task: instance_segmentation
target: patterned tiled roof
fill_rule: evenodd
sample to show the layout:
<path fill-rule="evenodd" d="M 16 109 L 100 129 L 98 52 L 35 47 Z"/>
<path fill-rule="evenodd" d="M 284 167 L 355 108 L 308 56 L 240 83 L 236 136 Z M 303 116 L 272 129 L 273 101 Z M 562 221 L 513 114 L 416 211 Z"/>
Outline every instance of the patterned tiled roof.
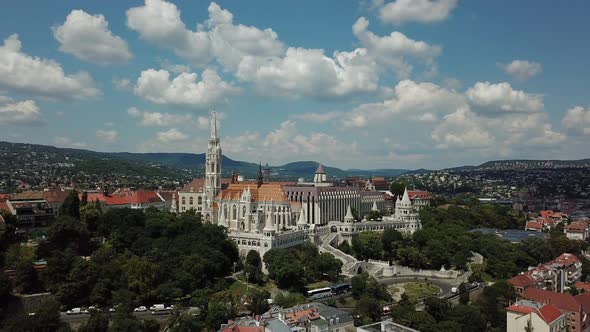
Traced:
<path fill-rule="evenodd" d="M 252 201 L 264 201 L 287 202 L 289 201 L 287 196 L 283 188 L 283 183 L 263 183 L 259 188 L 255 182 L 243 182 L 236 184 L 229 184 L 227 188 L 223 190 L 218 194 L 217 199 L 222 200 L 239 200 L 243 192 L 249 188 L 251 193 Z"/>

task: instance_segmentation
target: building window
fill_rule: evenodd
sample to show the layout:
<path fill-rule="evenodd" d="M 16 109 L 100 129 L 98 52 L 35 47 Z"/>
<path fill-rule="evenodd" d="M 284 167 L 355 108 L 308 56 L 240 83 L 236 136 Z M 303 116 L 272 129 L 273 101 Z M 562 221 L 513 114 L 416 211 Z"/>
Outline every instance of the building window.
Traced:
<path fill-rule="evenodd" d="M 182 204 L 185 205 L 186 203 L 186 198 L 184 197 L 182 197 Z"/>
<path fill-rule="evenodd" d="M 189 200 L 189 204 L 192 205 L 193 205 L 194 202 L 193 197 L 190 197 Z"/>
<path fill-rule="evenodd" d="M 198 205 L 202 205 L 202 198 L 200 195 L 197 200 L 198 204 Z"/>

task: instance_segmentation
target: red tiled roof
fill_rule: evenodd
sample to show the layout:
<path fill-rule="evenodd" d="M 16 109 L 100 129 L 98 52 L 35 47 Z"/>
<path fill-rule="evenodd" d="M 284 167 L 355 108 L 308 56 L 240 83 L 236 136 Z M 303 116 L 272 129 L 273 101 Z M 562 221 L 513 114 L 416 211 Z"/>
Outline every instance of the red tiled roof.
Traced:
<path fill-rule="evenodd" d="M 580 294 L 575 296 L 576 301 L 581 305 L 585 313 L 590 313 L 590 294 L 586 293 L 582 294 Z"/>
<path fill-rule="evenodd" d="M 535 284 L 535 282 L 530 276 L 526 275 L 518 275 L 513 277 L 506 281 L 510 284 L 516 287 L 527 287 Z"/>
<path fill-rule="evenodd" d="M 581 263 L 579 259 L 574 255 L 570 253 L 564 253 L 552 261 L 555 263 L 559 263 L 568 266 L 574 264 Z"/>
<path fill-rule="evenodd" d="M 250 188 L 251 195 L 253 201 L 265 201 L 288 202 L 288 198 L 283 188 L 283 185 L 293 184 L 290 182 L 279 182 L 263 183 L 259 188 L 256 183 L 249 183 L 243 182 L 238 184 L 229 184 L 227 188 L 223 190 L 218 194 L 217 199 L 224 200 L 239 200 L 244 190 Z"/>
<path fill-rule="evenodd" d="M 537 311 L 539 315 L 545 322 L 549 324 L 557 319 L 562 316 L 561 312 L 557 307 L 552 304 L 548 304 L 538 309 Z"/>
<path fill-rule="evenodd" d="M 586 292 L 590 292 L 590 283 L 580 282 L 582 281 L 578 281 L 575 283 L 575 287 L 578 289 L 581 289 L 585 291 Z"/>
<path fill-rule="evenodd" d="M 44 191 L 42 194 L 43 198 L 47 200 L 50 204 L 62 204 L 65 200 L 69 194 L 71 192 L 65 191 L 51 190 L 49 191 Z"/>
<path fill-rule="evenodd" d="M 2 202 L 8 200 L 9 196 L 8 194 L 0 194 L 0 202 Z"/>
<path fill-rule="evenodd" d="M 116 195 L 112 195 L 106 196 L 101 193 L 88 193 L 87 195 L 87 199 L 89 202 L 98 200 L 105 203 L 105 204 L 110 206 L 121 205 L 129 205 L 132 203 L 130 197 L 124 197 Z M 81 196 L 83 194 L 80 194 L 80 198 Z"/>
<path fill-rule="evenodd" d="M 562 310 L 566 310 L 572 312 L 577 312 L 581 310 L 581 305 L 572 295 L 568 294 L 553 292 L 530 287 L 524 290 L 523 294 L 523 298 L 539 302 L 546 303 L 550 303 L 554 305 L 558 308 Z"/>
<path fill-rule="evenodd" d="M 158 195 L 155 191 L 151 191 L 139 190 L 134 192 L 130 195 L 130 199 L 132 203 L 137 204 L 141 204 L 156 203 L 163 202 L 163 200 Z"/>
<path fill-rule="evenodd" d="M 526 225 L 526 229 L 534 229 L 541 230 L 542 228 L 542 224 L 536 221 L 528 221 Z"/>
<path fill-rule="evenodd" d="M 10 212 L 10 210 L 6 201 L 0 201 L 0 210 L 4 210 Z"/>
<path fill-rule="evenodd" d="M 519 305 L 515 303 L 516 304 L 513 304 L 507 308 L 506 309 L 507 311 L 516 312 L 523 314 L 529 314 L 534 311 L 534 308 L 527 306 L 523 305 Z"/>
<path fill-rule="evenodd" d="M 565 226 L 565 230 L 568 232 L 584 232 L 588 227 L 588 223 L 583 221 L 575 221 L 577 222 L 573 222 L 570 224 Z"/>
<path fill-rule="evenodd" d="M 408 191 L 408 195 L 410 199 L 418 198 L 425 199 L 429 199 L 429 193 L 426 191 L 414 190 L 412 191 Z"/>

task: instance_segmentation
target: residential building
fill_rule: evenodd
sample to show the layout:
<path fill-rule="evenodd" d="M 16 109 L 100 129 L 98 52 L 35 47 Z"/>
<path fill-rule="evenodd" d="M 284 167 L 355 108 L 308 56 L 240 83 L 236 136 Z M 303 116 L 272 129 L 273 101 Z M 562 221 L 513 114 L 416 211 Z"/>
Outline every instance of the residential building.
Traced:
<path fill-rule="evenodd" d="M 357 328 L 357 332 L 419 332 L 419 331 L 394 322 L 391 318 L 383 321 L 358 327 Z"/>
<path fill-rule="evenodd" d="M 526 331 L 526 327 L 530 326 L 534 332 L 565 332 L 567 328 L 567 315 L 561 312 L 555 305 L 525 300 L 521 300 L 506 308 L 507 322 L 507 332 L 519 332 Z"/>
<path fill-rule="evenodd" d="M 420 211 L 423 207 L 430 206 L 430 196 L 428 192 L 427 191 L 417 190 L 411 190 L 407 192 L 409 193 L 408 194 L 410 201 L 411 199 L 412 205 L 416 211 Z"/>
<path fill-rule="evenodd" d="M 588 222 L 584 221 L 574 221 L 564 227 L 564 232 L 567 238 L 574 240 L 580 240 L 584 241 L 588 238 L 590 226 Z"/>
<path fill-rule="evenodd" d="M 55 216 L 52 206 L 44 199 L 11 198 L 6 202 L 10 213 L 16 216 L 17 222 L 17 227 L 19 231 L 27 231 L 35 228 L 48 226 L 55 220 Z"/>
<path fill-rule="evenodd" d="M 101 208 L 107 209 L 112 208 L 127 208 L 144 210 L 151 207 L 161 210 L 165 210 L 165 201 L 160 194 L 154 191 L 140 190 L 135 191 L 125 188 L 119 189 L 112 193 L 108 193 L 107 189 L 100 193 L 87 193 L 87 201 L 100 204 Z M 78 195 L 82 198 L 83 193 Z"/>
<path fill-rule="evenodd" d="M 565 253 L 551 261 L 532 268 L 508 280 L 508 281 L 515 289 L 518 294 L 523 294 L 527 288 L 535 288 L 558 292 L 564 292 L 567 286 L 571 285 L 580 280 L 582 271 L 582 262 L 574 255 L 569 253 Z"/>
<path fill-rule="evenodd" d="M 579 332 L 588 331 L 590 328 L 590 294 L 583 294 L 574 296 L 570 294 L 554 292 L 535 288 L 526 288 L 522 295 L 522 298 L 528 300 L 546 304 L 551 304 L 558 308 L 561 312 L 561 313 L 566 315 L 566 324 L 568 332 Z"/>

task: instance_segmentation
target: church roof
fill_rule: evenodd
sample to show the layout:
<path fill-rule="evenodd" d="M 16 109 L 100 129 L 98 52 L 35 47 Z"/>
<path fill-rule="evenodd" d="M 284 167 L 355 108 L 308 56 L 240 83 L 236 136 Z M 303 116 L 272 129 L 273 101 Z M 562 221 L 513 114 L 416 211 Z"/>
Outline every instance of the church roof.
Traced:
<path fill-rule="evenodd" d="M 322 164 L 319 164 L 319 165 L 315 173 L 316 174 L 325 174 L 325 172 Z"/>
<path fill-rule="evenodd" d="M 256 183 L 246 182 L 235 184 L 229 184 L 228 187 L 220 192 L 217 197 L 218 200 L 240 200 L 243 191 L 250 187 L 252 201 L 264 201 L 285 202 L 289 201 L 287 196 L 283 188 L 284 183 L 277 183 L 271 182 L 262 184 L 258 188 Z"/>
<path fill-rule="evenodd" d="M 204 192 L 205 180 L 204 178 L 195 178 L 190 182 L 183 187 L 179 192 L 191 192 L 191 188 L 193 192 Z M 221 178 L 221 184 L 222 188 L 231 183 L 232 178 Z"/>

